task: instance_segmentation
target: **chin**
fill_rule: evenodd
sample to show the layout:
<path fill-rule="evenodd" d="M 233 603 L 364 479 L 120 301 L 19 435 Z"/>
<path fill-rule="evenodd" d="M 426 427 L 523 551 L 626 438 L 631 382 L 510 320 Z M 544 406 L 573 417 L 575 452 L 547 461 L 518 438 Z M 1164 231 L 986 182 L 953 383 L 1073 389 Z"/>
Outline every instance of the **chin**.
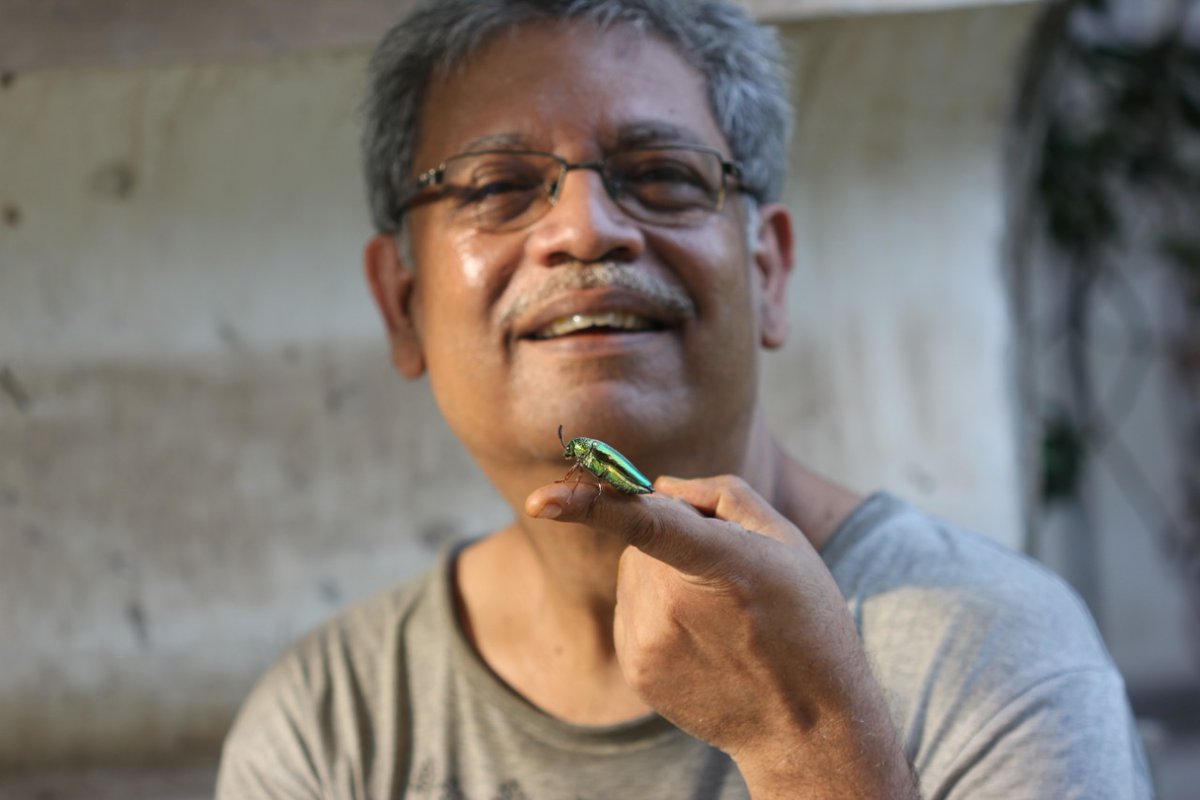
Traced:
<path fill-rule="evenodd" d="M 564 425 L 564 436 L 586 436 L 603 440 L 615 445 L 623 441 L 628 447 L 631 439 L 653 439 L 668 426 L 678 422 L 679 415 L 670 411 L 675 405 L 624 385 L 603 384 L 598 386 L 589 386 L 569 394 L 574 395 L 571 402 L 555 403 L 558 414 L 552 429 L 556 430 L 559 424 Z"/>

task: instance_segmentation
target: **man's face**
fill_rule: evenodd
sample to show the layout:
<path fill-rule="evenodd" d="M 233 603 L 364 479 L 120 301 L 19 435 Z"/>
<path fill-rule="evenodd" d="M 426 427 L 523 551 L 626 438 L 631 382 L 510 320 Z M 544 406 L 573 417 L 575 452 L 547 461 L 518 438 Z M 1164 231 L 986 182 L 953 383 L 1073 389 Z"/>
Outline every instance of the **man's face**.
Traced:
<path fill-rule="evenodd" d="M 568 171 L 555 206 L 523 228 L 496 233 L 466 223 L 450 197 L 419 205 L 408 214 L 415 269 L 409 274 L 396 321 L 391 319 L 397 363 L 411 376 L 427 369 L 438 404 L 454 431 L 486 468 L 560 456 L 555 432 L 561 423 L 567 435 L 603 438 L 652 468 L 716 472 L 737 467 L 720 462 L 744 440 L 756 395 L 758 346 L 782 342 L 782 286 L 788 268 L 769 223 L 767 235 L 747 241 L 745 204 L 731 179 L 725 206 L 686 226 L 646 224 L 627 214 L 609 197 L 596 171 Z M 497 37 L 461 67 L 431 80 L 423 107 L 414 168 L 419 173 L 463 152 L 498 147 L 553 152 L 572 162 L 596 161 L 635 140 L 646 143 L 706 145 L 730 158 L 729 149 L 709 110 L 702 78 L 666 44 L 621 28 L 602 35 L 585 26 L 542 24 Z M 567 271 L 600 275 L 616 266 L 637 274 L 635 281 L 587 287 L 583 282 L 557 280 Z M 597 325 L 561 334 L 561 321 L 575 316 Z M 685 459 L 657 459 L 664 453 L 687 454 Z"/>

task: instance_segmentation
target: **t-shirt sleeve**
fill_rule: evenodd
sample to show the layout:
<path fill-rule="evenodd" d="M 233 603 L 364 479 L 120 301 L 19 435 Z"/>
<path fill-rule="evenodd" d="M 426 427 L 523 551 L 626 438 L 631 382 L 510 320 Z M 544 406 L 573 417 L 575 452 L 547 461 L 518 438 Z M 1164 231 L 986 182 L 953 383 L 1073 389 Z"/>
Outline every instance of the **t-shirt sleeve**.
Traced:
<path fill-rule="evenodd" d="M 216 800 L 245 800 L 252 797 L 267 800 L 320 800 L 323 795 L 316 765 L 312 754 L 314 721 L 311 716 L 311 705 L 299 666 L 293 662 L 282 661 L 263 676 L 240 711 L 225 741 L 217 782 Z"/>
<path fill-rule="evenodd" d="M 294 644 L 262 677 L 247 698 L 226 738 L 217 783 L 216 800 L 305 800 L 332 797 L 354 800 L 393 796 L 395 781 L 407 775 L 408 731 L 405 662 L 407 621 L 431 581 L 423 578 L 377 594 L 323 624 Z"/>
<path fill-rule="evenodd" d="M 923 797 L 951 800 L 986 800 L 990 798 L 1053 798 L 1064 800 L 1117 797 L 1138 800 L 1152 796 L 1143 749 L 1127 709 L 1122 682 L 1113 669 L 1073 669 L 1050 676 L 1019 694 L 983 723 L 954 759 L 955 769 L 943 776 L 939 786 L 923 786 Z"/>
<path fill-rule="evenodd" d="M 1146 759 L 1122 680 L 1085 605 L 1064 581 L 1028 558 L 921 513 L 887 495 L 877 495 L 864 504 L 823 555 L 846 596 L 911 763 L 918 773 L 924 800 L 1116 798 L 1138 800 L 1152 796 Z"/>

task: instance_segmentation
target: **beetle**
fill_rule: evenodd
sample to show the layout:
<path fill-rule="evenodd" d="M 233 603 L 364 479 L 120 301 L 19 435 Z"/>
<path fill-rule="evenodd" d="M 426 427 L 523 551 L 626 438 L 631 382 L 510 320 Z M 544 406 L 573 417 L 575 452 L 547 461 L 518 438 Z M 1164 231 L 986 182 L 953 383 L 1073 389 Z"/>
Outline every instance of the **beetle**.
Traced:
<path fill-rule="evenodd" d="M 575 437 L 568 442 L 563 439 L 563 425 L 558 427 L 558 437 L 564 449 L 564 459 L 573 460 L 574 464 L 559 482 L 566 482 L 576 471 L 586 470 L 602 481 L 597 484 L 597 493 L 591 504 L 599 498 L 605 482 L 626 494 L 644 494 L 653 493 L 651 481 L 634 466 L 631 461 L 610 445 L 600 440 L 586 437 Z"/>

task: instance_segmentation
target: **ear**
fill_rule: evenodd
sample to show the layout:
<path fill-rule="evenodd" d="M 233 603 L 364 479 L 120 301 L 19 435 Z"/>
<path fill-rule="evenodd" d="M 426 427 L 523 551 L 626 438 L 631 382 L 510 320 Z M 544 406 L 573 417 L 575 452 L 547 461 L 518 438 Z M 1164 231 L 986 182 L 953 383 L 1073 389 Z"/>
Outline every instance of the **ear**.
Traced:
<path fill-rule="evenodd" d="M 363 254 L 365 274 L 373 296 L 385 323 L 394 366 L 404 376 L 414 380 L 425 372 L 424 354 L 417 322 L 413 312 L 413 303 L 416 286 L 416 276 L 411 266 L 403 263 L 395 237 L 378 233 L 367 242 Z"/>
<path fill-rule="evenodd" d="M 779 349 L 785 342 L 790 329 L 787 304 L 787 288 L 793 266 L 793 230 L 790 212 L 781 204 L 763 204 L 758 211 L 759 221 L 755 240 L 752 242 L 754 259 L 761 279 L 760 307 L 761 345 L 768 349 Z"/>

